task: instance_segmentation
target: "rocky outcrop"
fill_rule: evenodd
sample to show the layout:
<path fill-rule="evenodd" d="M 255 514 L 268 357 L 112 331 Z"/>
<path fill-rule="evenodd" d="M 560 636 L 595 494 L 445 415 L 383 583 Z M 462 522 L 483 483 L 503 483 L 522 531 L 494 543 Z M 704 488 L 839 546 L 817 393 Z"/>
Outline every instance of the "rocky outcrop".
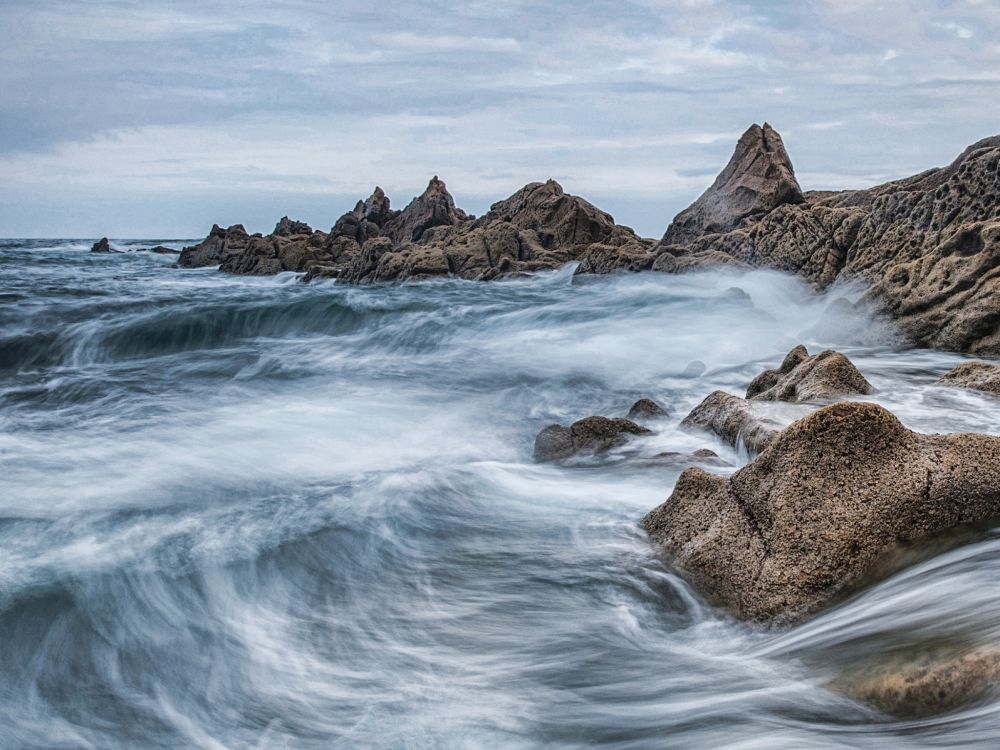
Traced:
<path fill-rule="evenodd" d="M 311 231 L 307 225 L 283 218 L 269 236 L 248 235 L 241 225 L 224 230 L 216 226 L 204 241 L 184 251 L 178 265 L 185 267 L 219 265 L 222 271 L 262 274 L 284 271 L 306 272 L 306 280 L 327 277 L 357 283 L 427 278 L 450 275 L 468 279 L 487 280 L 554 268 L 600 250 L 647 253 L 654 243 L 637 237 L 631 229 L 616 225 L 612 217 L 583 199 L 566 193 L 557 182 L 531 183 L 507 198 L 494 204 L 486 215 L 477 220 L 457 207 L 444 182 L 435 176 L 421 195 L 413 199 L 402 211 L 394 211 L 381 187 L 338 219 L 329 234 Z"/>
<path fill-rule="evenodd" d="M 871 286 L 867 298 L 890 314 L 913 342 L 934 348 L 997 355 L 1000 350 L 1000 136 L 990 137 L 970 146 L 949 166 L 868 189 L 838 192 L 799 192 L 789 158 L 773 129 L 754 126 L 742 137 L 731 160 L 710 189 L 674 219 L 658 246 L 641 258 L 615 250 L 580 266 L 593 273 L 648 269 L 675 273 L 733 264 L 749 267 L 767 267 L 800 275 L 820 289 L 839 279 L 859 279 Z"/>
<path fill-rule="evenodd" d="M 804 200 L 791 163 L 780 136 L 767 122 L 762 126 L 752 125 L 741 137 L 729 162 L 710 187 L 691 206 L 680 213 L 669 226 L 663 240 L 663 245 L 685 245 L 706 234 L 716 234 L 738 228 L 747 218 L 760 217 L 781 206 L 800 203 Z"/>
<path fill-rule="evenodd" d="M 175 249 L 160 245 L 155 246 L 141 249 L 142 250 L 156 254 L 177 254 L 180 252 Z"/>
<path fill-rule="evenodd" d="M 234 225 L 225 230 L 215 225 L 206 239 L 197 245 L 182 249 L 177 265 L 183 268 L 194 268 L 219 265 L 220 270 L 232 273 L 254 275 L 268 275 L 285 271 L 302 272 L 328 259 L 327 236 L 320 232 L 287 236 L 276 234 L 265 236 L 258 234 L 249 235 L 242 225 Z"/>
<path fill-rule="evenodd" d="M 311 235 L 313 231 L 311 227 L 306 223 L 289 219 L 290 218 L 284 215 L 277 223 L 272 233 L 273 236 L 290 237 L 297 235 Z"/>
<path fill-rule="evenodd" d="M 110 247 L 108 239 L 105 237 L 99 240 L 92 245 L 90 252 L 95 253 L 109 253 L 113 252 Z"/>
<path fill-rule="evenodd" d="M 657 462 L 681 466 L 688 466 L 698 464 L 709 466 L 728 466 L 729 464 L 720 457 L 713 451 L 709 449 L 698 449 L 690 453 L 685 453 L 672 451 L 662 452 L 657 454 L 652 458 Z"/>
<path fill-rule="evenodd" d="M 959 365 L 947 373 L 938 381 L 938 385 L 972 389 L 1000 395 L 1000 366 L 983 362 L 966 362 Z"/>
<path fill-rule="evenodd" d="M 569 427 L 557 424 L 549 425 L 540 432 L 536 438 L 534 446 L 534 458 L 539 461 L 559 461 L 584 452 L 597 453 L 604 452 L 624 444 L 633 436 L 651 434 L 650 430 L 635 423 L 628 419 L 592 416 L 576 421 Z"/>
<path fill-rule="evenodd" d="M 870 395 L 874 389 L 848 358 L 841 353 L 829 350 L 810 356 L 804 346 L 800 345 L 791 350 L 777 369 L 766 370 L 756 377 L 747 388 L 746 399 L 763 401 L 783 401 L 793 403 L 825 401 L 856 395 Z"/>
<path fill-rule="evenodd" d="M 669 500 L 645 516 L 641 524 L 697 588 L 712 600 L 743 619 L 792 622 L 814 613 L 893 570 L 899 552 L 963 528 L 1000 518 L 1000 437 L 974 434 L 926 435 L 909 431 L 889 412 L 876 404 L 844 402 L 828 406 L 797 421 L 772 439 L 769 446 L 749 464 L 729 477 L 714 476 L 694 467 L 682 473 Z"/>
<path fill-rule="evenodd" d="M 714 391 L 682 420 L 681 427 L 690 430 L 700 430 L 713 433 L 725 442 L 735 447 L 743 444 L 750 453 L 759 453 L 769 446 L 780 432 L 781 426 L 776 422 L 758 413 L 750 402 L 722 391 Z"/>

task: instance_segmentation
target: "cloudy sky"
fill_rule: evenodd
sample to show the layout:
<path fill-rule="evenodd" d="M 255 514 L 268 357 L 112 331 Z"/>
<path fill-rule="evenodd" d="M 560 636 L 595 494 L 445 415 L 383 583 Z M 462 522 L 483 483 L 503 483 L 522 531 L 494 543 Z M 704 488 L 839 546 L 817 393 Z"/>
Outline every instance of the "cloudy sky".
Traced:
<path fill-rule="evenodd" d="M 528 181 L 554 178 L 648 236 L 660 236 L 673 215 L 705 189 L 728 158 L 737 137 L 751 122 L 769 121 L 782 133 L 804 189 L 864 186 L 948 162 L 968 143 L 1000 131 L 1000 4 L 987 0 L 813 0 L 632 0 L 562 0 L 555 2 L 492 0 L 350 3 L 340 0 L 2 0 L 0 20 L 0 236 L 197 237 L 213 224 L 244 223 L 252 230 L 267 230 L 284 213 L 323 229 L 380 183 L 400 208 L 437 173 L 446 181 L 458 204 L 477 215 Z"/>

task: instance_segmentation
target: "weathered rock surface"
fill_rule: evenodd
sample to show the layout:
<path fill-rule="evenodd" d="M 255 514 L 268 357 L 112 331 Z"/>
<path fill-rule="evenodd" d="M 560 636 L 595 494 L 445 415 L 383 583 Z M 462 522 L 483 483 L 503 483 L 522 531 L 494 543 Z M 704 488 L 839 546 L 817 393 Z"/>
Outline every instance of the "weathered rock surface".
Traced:
<path fill-rule="evenodd" d="M 753 124 L 741 137 L 729 162 L 710 187 L 687 209 L 678 214 L 666 232 L 662 243 L 683 245 L 705 234 L 714 234 L 734 229 L 749 217 L 761 216 L 782 205 L 800 203 L 805 199 L 795 177 L 791 161 L 777 132 L 765 122 L 763 127 Z"/>
<path fill-rule="evenodd" d="M 670 498 L 641 521 L 645 529 L 703 594 L 742 618 L 765 621 L 794 621 L 808 616 L 891 571 L 895 553 L 962 528 L 992 521 L 1000 517 L 1000 437 L 974 434 L 924 435 L 907 430 L 890 412 L 875 404 L 846 402 L 830 405 L 798 420 L 770 441 L 770 446 L 745 467 L 727 479 L 693 467 L 682 473 Z"/>
<path fill-rule="evenodd" d="M 159 245 L 148 248 L 143 248 L 144 251 L 153 253 L 158 254 L 178 254 L 179 251 L 162 245 Z"/>
<path fill-rule="evenodd" d="M 1000 681 L 1000 648 L 980 646 L 964 649 L 942 648 L 925 648 L 916 653 L 906 651 L 868 666 L 852 669 L 832 683 L 831 688 L 864 702 L 893 717 L 911 719 L 952 711 L 995 692 Z"/>
<path fill-rule="evenodd" d="M 915 343 L 936 348 L 995 355 L 1000 351 L 1000 135 L 985 139 L 967 148 L 951 165 L 865 190 L 834 192 L 799 192 L 788 155 L 771 129 L 753 126 L 741 139 L 732 158 L 711 188 L 673 221 L 658 246 L 640 260 L 632 255 L 609 253 L 584 266 L 592 274 L 621 270 L 687 271 L 727 264 L 772 268 L 800 275 L 820 289 L 839 279 L 860 279 L 871 285 L 867 299 L 882 306 Z"/>
<path fill-rule="evenodd" d="M 536 438 L 534 448 L 535 459 L 539 461 L 558 461 L 583 452 L 603 452 L 623 444 L 633 436 L 651 434 L 650 430 L 635 423 L 628 419 L 593 416 L 576 421 L 569 427 L 557 424 L 550 425 L 543 429 Z"/>
<path fill-rule="evenodd" d="M 750 453 L 759 453 L 769 446 L 780 432 L 781 426 L 772 420 L 755 412 L 753 405 L 746 400 L 721 391 L 714 391 L 683 419 L 680 427 L 691 430 L 701 430 L 714 433 L 726 443 L 736 446 L 742 442 Z"/>
<path fill-rule="evenodd" d="M 668 415 L 668 411 L 651 399 L 643 398 L 636 401 L 630 408 L 625 418 L 635 421 L 660 418 L 664 417 Z"/>
<path fill-rule="evenodd" d="M 874 389 L 848 358 L 841 353 L 829 350 L 810 356 L 804 346 L 800 345 L 791 350 L 777 369 L 766 370 L 756 377 L 748 386 L 746 398 L 763 401 L 782 401 L 794 403 L 825 401 L 847 396 L 871 394 Z"/>
<path fill-rule="evenodd" d="M 670 451 L 658 453 L 652 458 L 657 461 L 680 466 L 686 466 L 695 464 L 699 464 L 711 466 L 728 466 L 729 464 L 725 461 L 716 453 L 709 449 L 699 449 L 690 453 L 686 453 Z"/>
<path fill-rule="evenodd" d="M 505 200 L 495 203 L 486 215 L 476 220 L 457 207 L 444 182 L 435 176 L 424 191 L 400 211 L 393 210 L 383 189 L 376 187 L 373 195 L 339 218 L 329 234 L 311 230 L 307 225 L 283 218 L 269 236 L 250 235 L 239 225 L 224 230 L 216 226 L 204 241 L 184 251 L 178 263 L 183 267 L 219 265 L 221 270 L 235 273 L 264 274 L 291 271 L 306 272 L 306 279 L 330 277 L 356 283 L 425 278 L 450 275 L 471 279 L 486 280 L 554 268 L 603 248 L 614 253 L 617 248 L 646 254 L 654 243 L 637 237 L 631 229 L 616 225 L 612 217 L 579 197 L 569 195 L 555 182 L 531 183 Z"/>
<path fill-rule="evenodd" d="M 109 253 L 113 252 L 110 247 L 108 239 L 105 236 L 93 244 L 90 252 L 95 253 Z"/>
<path fill-rule="evenodd" d="M 982 391 L 995 394 L 1000 394 L 1000 366 L 983 362 L 966 362 L 959 365 L 947 373 L 938 381 L 938 385 L 964 388 Z"/>

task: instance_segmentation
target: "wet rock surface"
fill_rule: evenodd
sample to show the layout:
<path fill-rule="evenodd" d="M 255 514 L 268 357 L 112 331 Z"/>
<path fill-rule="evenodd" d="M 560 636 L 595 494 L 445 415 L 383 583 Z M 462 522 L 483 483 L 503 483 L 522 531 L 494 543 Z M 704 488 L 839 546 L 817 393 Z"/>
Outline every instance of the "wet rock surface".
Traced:
<path fill-rule="evenodd" d="M 967 362 L 959 365 L 947 373 L 938 381 L 939 385 L 977 390 L 1000 395 L 1000 366 L 983 362 Z"/>
<path fill-rule="evenodd" d="M 625 418 L 635 421 L 641 421 L 647 419 L 655 419 L 668 416 L 668 411 L 663 407 L 653 400 L 648 398 L 643 398 L 636 401 L 630 408 Z"/>
<path fill-rule="evenodd" d="M 691 430 L 700 430 L 713 433 L 725 442 L 735 447 L 743 444 L 750 453 L 760 453 L 777 437 L 781 427 L 778 423 L 757 412 L 749 401 L 722 391 L 715 391 L 708 396 L 682 420 L 681 427 Z"/>
<path fill-rule="evenodd" d="M 869 395 L 875 390 L 848 358 L 839 352 L 827 350 L 811 356 L 803 345 L 799 345 L 788 353 L 778 368 L 764 371 L 751 382 L 746 393 L 746 399 L 765 401 L 781 401 L 796 403 L 824 401 L 856 395 Z"/>
<path fill-rule="evenodd" d="M 626 443 L 632 436 L 652 434 L 650 430 L 628 419 L 592 416 L 576 421 L 569 428 L 558 424 L 550 425 L 543 429 L 536 438 L 534 448 L 534 455 L 537 461 L 558 461 L 577 454 L 589 452 L 594 453 L 603 452 Z"/>
<path fill-rule="evenodd" d="M 771 439 L 765 451 L 731 477 L 719 477 L 693 467 L 681 475 L 670 498 L 644 518 L 641 525 L 683 572 L 707 597 L 745 620 L 796 621 L 821 610 L 890 571 L 893 554 L 956 529 L 993 521 L 1000 517 L 1000 437 L 974 434 L 924 435 L 906 429 L 889 411 L 875 404 L 846 402 L 828 406 L 799 420 Z M 714 400 L 731 403 L 733 396 Z"/>
<path fill-rule="evenodd" d="M 108 239 L 105 237 L 99 240 L 92 245 L 90 252 L 95 253 L 109 253 L 113 252 L 110 247 Z"/>

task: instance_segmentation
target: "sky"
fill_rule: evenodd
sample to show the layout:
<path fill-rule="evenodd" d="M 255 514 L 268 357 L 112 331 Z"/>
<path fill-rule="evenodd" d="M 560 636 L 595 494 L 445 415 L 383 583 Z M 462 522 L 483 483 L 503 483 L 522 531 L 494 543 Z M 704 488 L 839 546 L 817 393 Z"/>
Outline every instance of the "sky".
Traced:
<path fill-rule="evenodd" d="M 0 237 L 197 238 L 216 223 L 267 232 L 283 214 L 326 230 L 378 183 L 400 209 L 436 174 L 445 180 L 458 205 L 477 215 L 527 182 L 553 178 L 646 236 L 660 237 L 674 215 L 704 191 L 727 161 L 738 137 L 751 123 L 768 121 L 782 134 L 803 189 L 860 188 L 948 163 L 969 143 L 1000 131 L 1000 4 L 987 0 L 794 0 L 558 0 L 492 0 L 350 3 L 340 0 L 2 0 L 0 21 Z"/>

